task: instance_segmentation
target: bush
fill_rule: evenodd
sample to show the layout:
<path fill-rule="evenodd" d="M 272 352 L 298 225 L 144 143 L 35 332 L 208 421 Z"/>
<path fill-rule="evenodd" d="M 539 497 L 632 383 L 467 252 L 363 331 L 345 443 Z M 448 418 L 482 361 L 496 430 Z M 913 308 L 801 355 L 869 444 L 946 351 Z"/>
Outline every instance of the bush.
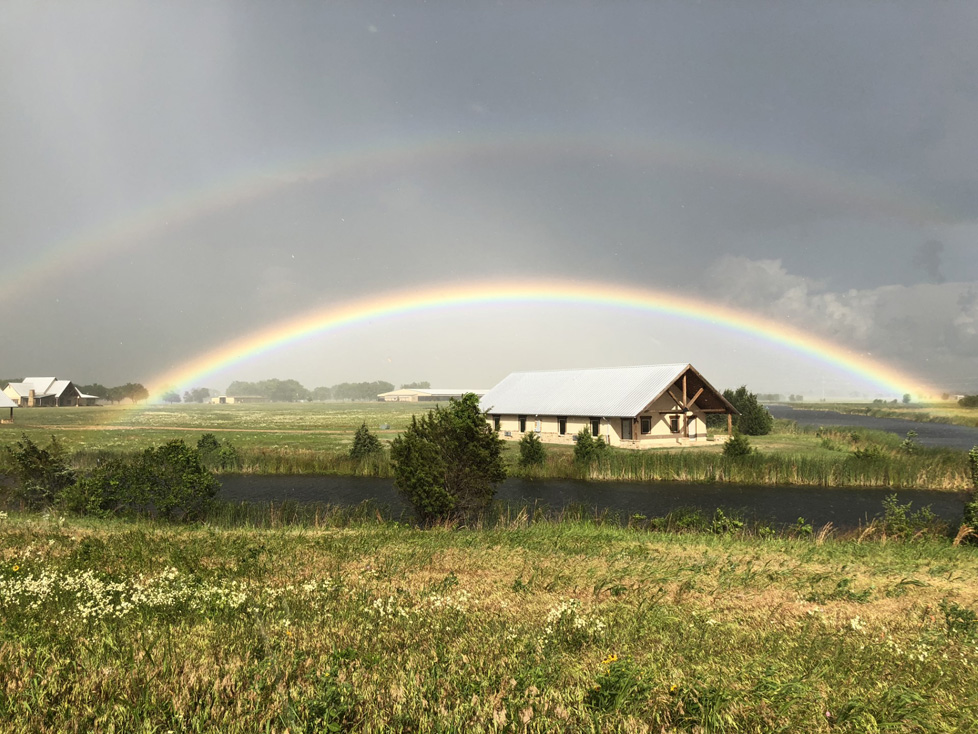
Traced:
<path fill-rule="evenodd" d="M 415 415 L 409 428 L 392 442 L 391 449 L 395 488 L 412 504 L 421 521 L 468 518 L 485 509 L 495 495 L 495 485 L 506 477 L 501 455 L 502 443 L 496 431 L 489 427 L 485 413 L 480 410 L 478 397 L 470 392 L 458 400 L 452 399 L 447 409 L 438 406 L 419 419 Z"/>
<path fill-rule="evenodd" d="M 755 452 L 755 449 L 750 445 L 749 441 L 745 435 L 739 432 L 734 432 L 733 436 L 724 444 L 723 451 L 723 455 L 730 458 L 734 458 L 748 456 Z"/>
<path fill-rule="evenodd" d="M 537 433 L 531 431 L 524 434 L 519 443 L 519 459 L 518 463 L 520 467 L 537 466 L 544 463 L 546 452 L 542 442 L 536 434 Z"/>
<path fill-rule="evenodd" d="M 141 455 L 129 461 L 113 460 L 104 463 L 73 486 L 65 488 L 59 495 L 58 504 L 66 510 L 80 514 L 104 515 L 115 514 L 145 514 L 166 519 L 190 521 L 200 520 L 206 515 L 220 486 L 219 482 L 204 465 L 199 451 L 180 440 L 175 440 L 158 447 L 146 449 Z"/>
<path fill-rule="evenodd" d="M 576 436 L 576 441 L 574 449 L 574 461 L 581 464 L 589 464 L 604 452 L 607 446 L 602 437 L 593 437 L 587 428 L 583 428 Z"/>
<path fill-rule="evenodd" d="M 884 512 L 882 521 L 885 534 L 911 539 L 920 533 L 936 534 L 944 530 L 943 523 L 931 510 L 929 505 L 914 512 L 910 512 L 912 503 L 908 503 L 904 505 L 899 504 L 897 494 L 892 494 L 882 501 Z"/>
<path fill-rule="evenodd" d="M 960 407 L 971 408 L 978 407 L 978 395 L 969 395 L 959 399 L 958 404 Z"/>
<path fill-rule="evenodd" d="M 978 446 L 975 446 L 970 450 L 968 455 L 971 479 L 975 489 L 978 490 Z"/>
<path fill-rule="evenodd" d="M 383 450 L 379 439 L 370 432 L 364 421 L 356 431 L 349 454 L 350 458 L 356 461 L 362 461 Z"/>
<path fill-rule="evenodd" d="M 19 483 L 18 494 L 31 508 L 51 504 L 64 489 L 73 485 L 76 480 L 75 474 L 68 466 L 64 458 L 62 448 L 53 436 L 47 449 L 41 448 L 24 434 L 21 441 L 16 442 L 17 449 L 7 446 L 6 450 L 14 466 L 14 473 Z"/>
<path fill-rule="evenodd" d="M 206 468 L 214 470 L 225 471 L 236 469 L 238 465 L 238 452 L 228 440 L 219 441 L 213 433 L 204 433 L 198 441 L 196 446 L 202 463 Z"/>

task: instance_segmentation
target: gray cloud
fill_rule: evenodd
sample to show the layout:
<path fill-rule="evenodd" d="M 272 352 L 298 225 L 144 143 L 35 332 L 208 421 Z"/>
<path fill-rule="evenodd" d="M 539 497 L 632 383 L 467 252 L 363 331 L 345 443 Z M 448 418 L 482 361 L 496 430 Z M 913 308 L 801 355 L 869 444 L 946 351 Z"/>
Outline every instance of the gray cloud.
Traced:
<path fill-rule="evenodd" d="M 978 182 L 973 129 L 978 107 L 975 5 L 857 2 L 783 4 L 743 3 L 453 5 L 396 7 L 386 3 L 78 3 L 67 6 L 14 3 L 0 26 L 0 243 L 7 272 L 18 273 L 34 262 L 50 262 L 12 295 L 0 294 L 8 343 L 17 344 L 0 373 L 67 373 L 105 382 L 146 378 L 227 338 L 326 303 L 438 281 L 518 277 L 592 278 L 736 303 L 951 381 L 975 374 Z M 442 358 L 446 373 L 488 381 L 529 351 L 520 347 L 482 360 Z M 658 360 L 624 346 L 631 336 L 602 319 L 581 339 L 601 342 L 607 359 Z M 111 248 L 71 246 L 102 226 L 133 218 L 145 224 Z M 404 380 L 422 379 L 423 348 L 440 332 L 431 325 L 413 354 L 398 342 Z M 778 375 L 744 350 L 733 370 L 773 381 Z M 338 382 L 381 362 L 374 361 L 329 361 Z M 270 176 L 283 184 L 239 200 L 243 184 Z M 56 339 L 34 339 L 37 320 L 65 325 Z M 564 348 L 554 340 L 540 345 L 540 360 Z M 279 365 L 320 374 L 301 359 Z M 508 333 L 523 333 L 521 320 L 509 315 Z M 206 200 L 216 202 L 185 218 L 181 213 Z"/>

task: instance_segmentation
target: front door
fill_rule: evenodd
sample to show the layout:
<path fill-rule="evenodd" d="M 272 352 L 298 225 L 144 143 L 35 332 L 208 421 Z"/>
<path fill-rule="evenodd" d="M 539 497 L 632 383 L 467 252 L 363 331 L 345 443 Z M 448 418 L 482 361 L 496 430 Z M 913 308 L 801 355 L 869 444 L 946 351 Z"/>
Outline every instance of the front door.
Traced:
<path fill-rule="evenodd" d="M 633 436 L 633 427 L 631 418 L 622 418 L 621 421 L 621 436 L 623 440 L 632 440 Z"/>

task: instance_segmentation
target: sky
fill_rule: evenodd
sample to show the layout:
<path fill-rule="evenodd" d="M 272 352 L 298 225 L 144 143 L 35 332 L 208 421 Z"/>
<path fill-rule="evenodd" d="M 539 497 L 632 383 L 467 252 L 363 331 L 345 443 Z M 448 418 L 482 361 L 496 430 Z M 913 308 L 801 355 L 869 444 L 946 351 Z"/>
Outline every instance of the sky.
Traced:
<path fill-rule="evenodd" d="M 647 289 L 785 324 L 951 393 L 978 393 L 978 6 L 969 2 L 430 2 L 8 2 L 0 8 L 0 311 L 3 325 L 0 378 L 49 374 L 83 383 L 153 382 L 226 342 L 316 312 L 397 292 L 423 294 L 435 286 L 559 279 L 582 289 Z M 691 361 L 715 386 L 826 397 L 894 398 L 893 388 L 765 337 L 700 319 L 585 302 L 502 304 L 487 302 L 414 313 L 397 312 L 320 333 L 190 376 L 191 385 L 223 390 L 232 380 L 297 379 L 308 388 L 348 381 L 430 382 L 443 387 L 489 388 L 511 371 Z"/>

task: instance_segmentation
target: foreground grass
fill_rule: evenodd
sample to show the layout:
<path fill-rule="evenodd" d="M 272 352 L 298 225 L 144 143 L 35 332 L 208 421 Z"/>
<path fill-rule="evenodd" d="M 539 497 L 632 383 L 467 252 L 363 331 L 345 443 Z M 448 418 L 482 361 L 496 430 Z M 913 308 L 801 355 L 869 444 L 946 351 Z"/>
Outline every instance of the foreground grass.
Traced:
<path fill-rule="evenodd" d="M 136 522 L 100 522 L 17 516 L 0 523 L 0 731 L 94 731 L 308 732 L 315 731 L 933 731 L 974 730 L 978 704 L 974 668 L 978 661 L 978 551 L 943 540 L 796 538 L 653 533 L 574 520 L 532 523 L 524 513 L 488 528 L 421 530 L 396 523 L 349 521 L 349 515 L 316 517 L 320 526 L 257 529 L 230 525 L 181 529 Z"/>

